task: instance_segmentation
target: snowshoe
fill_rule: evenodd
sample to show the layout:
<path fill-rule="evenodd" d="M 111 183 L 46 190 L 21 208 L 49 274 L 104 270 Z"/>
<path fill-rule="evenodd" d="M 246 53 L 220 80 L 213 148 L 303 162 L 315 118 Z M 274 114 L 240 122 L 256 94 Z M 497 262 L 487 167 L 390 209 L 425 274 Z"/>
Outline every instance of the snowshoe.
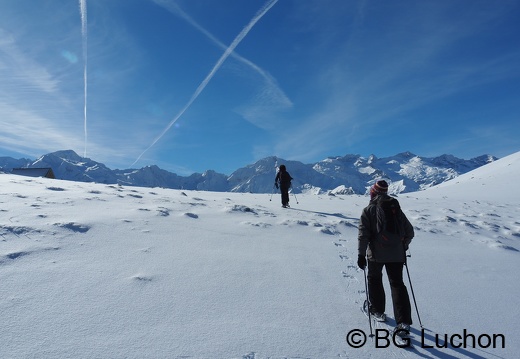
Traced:
<path fill-rule="evenodd" d="M 410 336 L 410 325 L 404 323 L 400 323 L 395 327 L 394 332 L 398 337 L 405 338 Z"/>
<path fill-rule="evenodd" d="M 386 322 L 386 314 L 384 313 L 380 313 L 372 311 L 370 311 L 370 317 L 372 317 L 375 321 L 382 322 Z M 365 314 L 365 315 L 369 316 L 369 307 L 368 302 L 369 301 L 365 300 L 362 309 Z"/>

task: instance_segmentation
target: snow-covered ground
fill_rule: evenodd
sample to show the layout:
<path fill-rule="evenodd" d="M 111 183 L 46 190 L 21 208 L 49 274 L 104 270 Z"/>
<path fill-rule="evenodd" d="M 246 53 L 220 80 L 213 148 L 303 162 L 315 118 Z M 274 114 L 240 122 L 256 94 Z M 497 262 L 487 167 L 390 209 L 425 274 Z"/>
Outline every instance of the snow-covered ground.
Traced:
<path fill-rule="evenodd" d="M 358 218 L 369 197 L 359 196 L 291 195 L 292 209 L 281 209 L 279 195 L 251 194 L 200 192 L 81 183 L 0 174 L 0 358 L 417 358 L 517 358 L 520 351 L 520 312 L 518 308 L 520 260 L 520 151 L 427 191 L 399 196 L 400 203 L 417 231 L 409 257 L 409 270 L 424 330 L 423 338 L 415 309 L 413 330 L 415 349 L 385 348 L 385 339 L 368 339 L 365 345 L 356 349 L 346 341 L 348 334 L 356 343 L 364 337 L 355 328 L 369 334 L 368 320 L 359 309 L 365 296 L 364 274 L 356 267 Z M 387 295 L 387 313 L 392 324 L 391 301 Z M 373 328 L 382 337 L 384 326 Z M 444 347 L 445 337 L 454 339 Z"/>

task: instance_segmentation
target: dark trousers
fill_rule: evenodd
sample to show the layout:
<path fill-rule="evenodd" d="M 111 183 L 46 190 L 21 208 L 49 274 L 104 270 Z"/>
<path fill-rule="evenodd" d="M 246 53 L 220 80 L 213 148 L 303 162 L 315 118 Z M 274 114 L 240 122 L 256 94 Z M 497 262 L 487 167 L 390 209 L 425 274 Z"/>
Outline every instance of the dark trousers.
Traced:
<path fill-rule="evenodd" d="M 281 186 L 280 185 L 281 197 L 282 205 L 288 205 L 289 203 L 289 195 L 288 190 L 289 192 L 289 187 Z"/>
<path fill-rule="evenodd" d="M 411 307 L 408 292 L 403 280 L 403 263 L 380 263 L 372 261 L 368 261 L 368 276 L 369 297 L 372 311 L 381 313 L 385 312 L 386 299 L 382 279 L 382 270 L 384 265 L 389 280 L 391 291 L 394 315 L 397 323 L 412 324 L 411 311 Z"/>

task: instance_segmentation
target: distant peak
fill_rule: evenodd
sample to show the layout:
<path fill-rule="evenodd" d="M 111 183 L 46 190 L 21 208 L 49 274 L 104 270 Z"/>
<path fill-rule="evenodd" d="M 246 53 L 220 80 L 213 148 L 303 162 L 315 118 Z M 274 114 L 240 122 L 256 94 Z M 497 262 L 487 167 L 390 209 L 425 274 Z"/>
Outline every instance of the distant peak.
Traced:
<path fill-rule="evenodd" d="M 409 151 L 404 151 L 406 152 L 399 153 L 397 156 L 405 158 L 410 158 L 415 157 L 417 156 L 413 153 Z"/>
<path fill-rule="evenodd" d="M 77 161 L 81 161 L 82 159 L 75 151 L 71 150 L 60 150 L 62 151 L 58 151 L 48 154 L 64 159 Z"/>
<path fill-rule="evenodd" d="M 494 156 L 487 154 L 486 155 L 482 155 L 475 158 L 474 160 L 479 161 L 485 162 L 486 163 L 490 163 L 496 161 L 498 158 Z"/>

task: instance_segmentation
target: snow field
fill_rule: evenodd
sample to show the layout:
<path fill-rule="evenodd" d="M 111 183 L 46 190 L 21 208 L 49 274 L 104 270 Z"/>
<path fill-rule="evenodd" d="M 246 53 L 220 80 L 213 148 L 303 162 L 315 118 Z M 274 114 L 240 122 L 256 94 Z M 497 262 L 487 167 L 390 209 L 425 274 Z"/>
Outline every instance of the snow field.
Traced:
<path fill-rule="evenodd" d="M 362 348 L 352 348 L 346 341 L 347 332 L 358 328 L 368 334 L 368 322 L 359 309 L 366 295 L 363 273 L 357 267 L 357 221 L 369 198 L 362 196 L 298 195 L 298 206 L 291 194 L 291 209 L 281 209 L 279 195 L 245 194 L 187 191 L 79 183 L 0 174 L 0 309 L 2 316 L 0 358 L 338 358 L 438 357 L 514 358 L 520 347 L 516 300 L 520 293 L 517 281 L 520 231 L 518 191 L 503 191 L 519 173 L 518 153 L 483 167 L 443 185 L 425 191 L 399 196 L 400 203 L 416 230 L 409 261 L 409 268 L 428 347 L 405 350 L 396 347 L 376 348 L 370 338 Z M 434 339 L 465 332 L 476 335 L 504 334 L 505 348 L 441 347 Z M 420 326 L 414 309 L 413 335 L 420 340 Z M 393 319 L 391 300 L 387 292 L 387 314 Z"/>

